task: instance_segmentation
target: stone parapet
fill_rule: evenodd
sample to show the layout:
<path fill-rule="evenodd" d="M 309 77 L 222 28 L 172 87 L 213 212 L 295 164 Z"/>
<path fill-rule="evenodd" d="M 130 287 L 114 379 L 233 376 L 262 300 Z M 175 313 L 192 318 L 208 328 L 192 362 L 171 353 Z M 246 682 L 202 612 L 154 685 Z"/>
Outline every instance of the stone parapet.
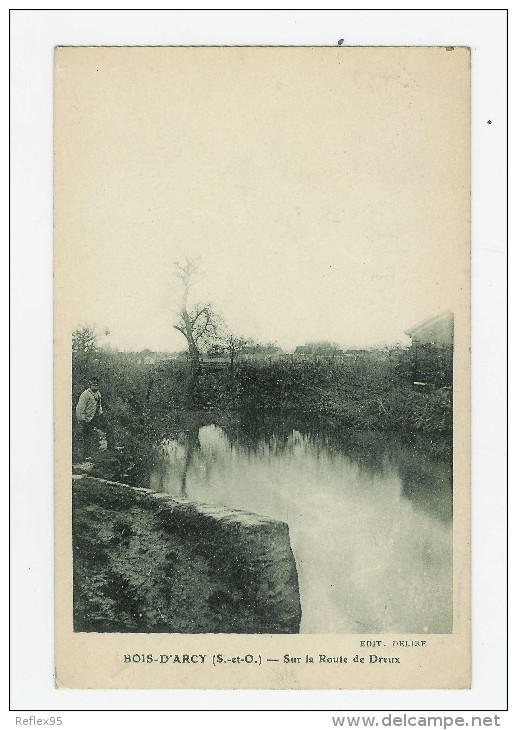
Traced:
<path fill-rule="evenodd" d="M 296 565 L 291 548 L 287 524 L 250 513 L 190 501 L 145 489 L 87 476 L 76 476 L 73 480 L 74 603 L 74 630 L 81 631 L 204 633 L 298 633 L 301 613 Z"/>

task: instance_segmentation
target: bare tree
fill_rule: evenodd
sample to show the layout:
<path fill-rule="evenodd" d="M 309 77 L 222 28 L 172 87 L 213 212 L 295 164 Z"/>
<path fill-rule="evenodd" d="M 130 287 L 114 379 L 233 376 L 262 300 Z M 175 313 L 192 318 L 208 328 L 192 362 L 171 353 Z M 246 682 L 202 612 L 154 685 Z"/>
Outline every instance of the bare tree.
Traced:
<path fill-rule="evenodd" d="M 233 369 L 234 363 L 237 356 L 244 355 L 261 358 L 267 357 L 271 360 L 272 356 L 280 354 L 283 350 L 275 343 L 260 343 L 253 340 L 234 334 L 224 326 L 223 327 L 217 339 L 209 349 L 209 354 L 216 357 L 225 356 L 229 356 L 231 369 Z"/>
<path fill-rule="evenodd" d="M 74 354 L 81 353 L 95 353 L 104 346 L 102 340 L 104 338 L 108 338 L 111 334 L 109 329 L 105 329 L 101 331 L 91 326 L 87 325 L 73 331 L 72 337 L 72 351 Z"/>
<path fill-rule="evenodd" d="M 232 371 L 233 369 L 235 356 L 242 352 L 250 345 L 250 341 L 244 338 L 231 333 L 228 333 L 224 339 L 223 344 L 224 349 L 230 356 L 230 365 Z"/>
<path fill-rule="evenodd" d="M 200 356 L 200 348 L 206 345 L 217 336 L 221 321 L 210 303 L 189 305 L 189 294 L 195 276 L 199 274 L 199 261 L 187 257 L 183 262 L 175 262 L 175 276 L 179 278 L 182 283 L 182 290 L 180 306 L 176 323 L 172 326 L 187 339 L 189 356 L 194 374 L 199 370 Z"/>
<path fill-rule="evenodd" d="M 92 327 L 86 326 L 74 331 L 72 335 L 72 351 L 75 353 L 89 353 L 97 350 L 97 345 L 98 335 Z"/>

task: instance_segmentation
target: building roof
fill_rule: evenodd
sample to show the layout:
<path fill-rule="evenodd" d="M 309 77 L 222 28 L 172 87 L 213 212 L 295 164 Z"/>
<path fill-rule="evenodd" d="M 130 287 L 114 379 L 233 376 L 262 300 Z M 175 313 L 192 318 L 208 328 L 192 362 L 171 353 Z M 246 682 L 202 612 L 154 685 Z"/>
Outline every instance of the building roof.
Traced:
<path fill-rule="evenodd" d="M 427 319 L 407 330 L 405 330 L 405 334 L 411 337 L 416 334 L 433 326 L 436 324 L 443 322 L 452 323 L 454 317 L 452 311 L 446 311 L 435 316 Z"/>

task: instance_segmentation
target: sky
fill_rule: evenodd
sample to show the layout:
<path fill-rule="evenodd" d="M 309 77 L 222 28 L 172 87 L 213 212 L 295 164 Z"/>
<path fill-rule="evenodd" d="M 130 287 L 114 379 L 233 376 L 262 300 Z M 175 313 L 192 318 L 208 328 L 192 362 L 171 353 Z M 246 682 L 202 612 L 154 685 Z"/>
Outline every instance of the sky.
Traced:
<path fill-rule="evenodd" d="M 469 269 L 469 55 L 465 49 L 331 48 L 63 48 L 55 56 L 55 275 L 59 306 L 57 314 L 68 331 L 87 324 L 111 331 L 110 344 L 122 349 L 181 350 L 186 343 L 173 328 L 180 291 L 173 264 L 186 256 L 199 258 L 202 272 L 191 292 L 191 301 L 210 301 L 236 334 L 262 341 L 275 341 L 287 350 L 309 341 L 329 340 L 345 347 L 366 347 L 409 342 L 403 331 L 420 321 L 446 310 L 458 311 L 467 302 Z"/>

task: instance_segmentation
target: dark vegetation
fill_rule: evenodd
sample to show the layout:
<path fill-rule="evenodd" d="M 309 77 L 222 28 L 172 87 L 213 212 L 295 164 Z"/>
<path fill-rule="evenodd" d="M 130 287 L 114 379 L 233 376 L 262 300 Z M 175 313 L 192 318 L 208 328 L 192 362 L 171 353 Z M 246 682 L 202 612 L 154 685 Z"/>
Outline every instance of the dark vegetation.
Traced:
<path fill-rule="evenodd" d="M 240 423 L 247 423 L 252 430 L 272 422 L 278 429 L 284 421 L 310 421 L 312 430 L 317 431 L 319 427 L 327 433 L 377 433 L 394 434 L 406 441 L 423 437 L 436 449 L 450 451 L 452 438 L 452 348 L 427 345 L 415 347 L 321 356 L 310 354 L 278 355 L 274 358 L 237 359 L 224 363 L 205 364 L 194 373 L 186 360 L 162 360 L 150 363 L 146 358 L 97 346 L 94 335 L 88 338 L 83 330 L 74 336 L 73 361 L 73 405 L 93 374 L 99 378 L 105 412 L 113 428 L 116 442 L 124 447 L 118 462 L 107 477 L 116 478 L 137 476 L 148 454 L 149 445 L 169 435 L 220 420 L 229 434 L 233 430 L 232 419 L 225 419 L 224 414 L 235 413 Z M 77 427 L 73 417 L 75 437 Z"/>

